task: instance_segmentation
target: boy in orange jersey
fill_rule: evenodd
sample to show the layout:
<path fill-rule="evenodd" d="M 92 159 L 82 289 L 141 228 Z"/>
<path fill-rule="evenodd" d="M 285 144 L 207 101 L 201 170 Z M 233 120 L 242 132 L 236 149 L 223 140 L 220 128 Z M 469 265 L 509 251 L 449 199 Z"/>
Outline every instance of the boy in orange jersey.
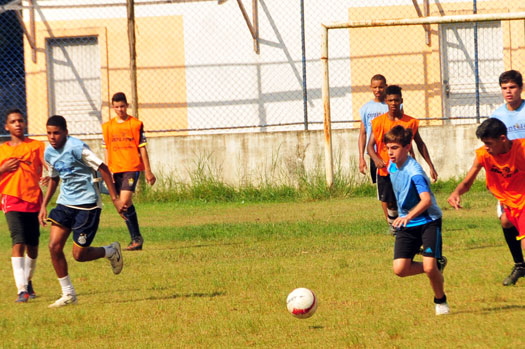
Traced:
<path fill-rule="evenodd" d="M 112 100 L 112 106 L 118 116 L 103 124 L 103 146 L 106 150 L 106 161 L 110 170 L 112 173 L 116 188 L 121 200 L 128 208 L 124 215 L 126 218 L 126 223 L 131 237 L 131 241 L 126 249 L 130 251 L 142 249 L 144 239 L 141 235 L 136 211 L 132 201 L 132 197 L 139 177 L 140 171 L 144 171 L 146 182 L 151 185 L 155 184 L 156 178 L 151 169 L 147 149 L 143 123 L 137 119 L 127 114 L 128 103 L 124 93 L 118 92 L 113 95 Z"/>
<path fill-rule="evenodd" d="M 449 204 L 456 209 L 461 208 L 461 195 L 468 192 L 480 170 L 484 167 L 486 175 L 486 185 L 488 189 L 500 202 L 509 221 L 515 226 L 519 233 L 516 239 L 521 241 L 522 249 L 525 249 L 525 216 L 524 212 L 525 206 L 525 139 L 508 140 L 507 135 L 507 128 L 503 122 L 495 118 L 488 118 L 476 129 L 476 135 L 485 145 L 477 149 L 473 165 L 463 180 L 452 193 L 448 199 Z"/>
<path fill-rule="evenodd" d="M 436 182 L 438 175 L 435 170 L 427 148 L 418 131 L 419 121 L 416 119 L 404 114 L 402 107 L 403 101 L 401 87 L 395 85 L 387 86 L 385 101 L 388 106 L 388 112 L 372 120 L 372 130 L 367 148 L 369 154 L 378 169 L 377 184 L 378 198 L 381 202 L 385 217 L 389 225 L 391 234 L 395 235 L 395 230 L 392 223 L 398 216 L 396 200 L 388 172 L 386 166 L 389 160 L 387 149 L 383 141 L 383 136 L 395 126 L 400 125 L 407 129 L 410 128 L 413 132 L 413 138 L 419 151 L 429 166 L 432 180 Z"/>
<path fill-rule="evenodd" d="M 39 184 L 43 167 L 44 143 L 24 136 L 26 125 L 22 112 L 18 109 L 11 109 L 6 113 L 5 128 L 10 134 L 11 139 L 0 146 L 0 191 L 2 195 L 1 206 L 5 214 L 12 240 L 12 265 L 15 281 L 18 291 L 16 302 L 23 303 L 36 296 L 31 281 L 36 265 L 40 233 L 39 229 L 38 214 L 42 200 L 42 194 Z"/>

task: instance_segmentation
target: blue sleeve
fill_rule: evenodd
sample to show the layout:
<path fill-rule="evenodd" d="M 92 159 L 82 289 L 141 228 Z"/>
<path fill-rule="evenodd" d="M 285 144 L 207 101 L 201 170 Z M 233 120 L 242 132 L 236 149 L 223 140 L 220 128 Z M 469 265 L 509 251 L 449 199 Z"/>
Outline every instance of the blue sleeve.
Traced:
<path fill-rule="evenodd" d="M 419 195 L 420 194 L 424 192 L 431 192 L 431 190 L 424 176 L 419 174 L 420 175 L 415 175 L 411 180 L 414 184 Z"/>

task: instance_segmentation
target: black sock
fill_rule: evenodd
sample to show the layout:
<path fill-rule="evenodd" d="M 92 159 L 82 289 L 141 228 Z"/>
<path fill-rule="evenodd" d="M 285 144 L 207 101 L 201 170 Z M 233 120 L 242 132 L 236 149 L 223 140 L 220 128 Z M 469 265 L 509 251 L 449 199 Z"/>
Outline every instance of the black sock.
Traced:
<path fill-rule="evenodd" d="M 508 246 L 514 261 L 517 264 L 524 263 L 524 259 L 520 241 L 515 238 L 520 234 L 514 226 L 510 228 L 503 228 L 503 232 Z"/>
<path fill-rule="evenodd" d="M 131 238 L 133 241 L 140 240 L 141 242 L 142 238 L 138 222 L 138 219 L 136 211 L 134 205 L 131 205 L 124 214 L 127 220 L 126 219 L 126 224 L 128 228 Z"/>
<path fill-rule="evenodd" d="M 445 294 L 442 298 L 438 299 L 434 297 L 434 302 L 435 304 L 439 304 L 446 303 L 447 299 L 446 295 Z"/>

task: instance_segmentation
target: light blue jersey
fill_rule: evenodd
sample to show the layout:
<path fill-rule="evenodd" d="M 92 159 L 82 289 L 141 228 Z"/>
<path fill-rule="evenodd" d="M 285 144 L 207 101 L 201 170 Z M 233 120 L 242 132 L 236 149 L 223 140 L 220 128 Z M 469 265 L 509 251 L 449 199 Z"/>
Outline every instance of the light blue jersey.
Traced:
<path fill-rule="evenodd" d="M 507 127 L 507 136 L 509 140 L 525 138 L 525 103 L 522 99 L 522 102 L 518 109 L 511 111 L 507 109 L 507 104 L 504 104 L 494 111 L 491 117 L 496 118 L 503 122 Z"/>
<path fill-rule="evenodd" d="M 426 224 L 442 217 L 442 213 L 430 188 L 430 181 L 419 163 L 409 155 L 407 159 L 400 169 L 395 163 L 389 163 L 388 168 L 394 192 L 396 197 L 398 208 L 398 213 L 400 217 L 405 217 L 413 207 L 414 208 L 420 201 L 420 192 L 429 192 L 432 203 L 428 209 L 418 216 L 412 219 L 406 226 L 411 227 Z"/>
<path fill-rule="evenodd" d="M 55 177 L 59 176 L 61 180 L 60 193 L 56 203 L 68 206 L 76 206 L 94 204 L 99 204 L 99 196 L 94 186 L 93 179 L 93 173 L 103 161 L 93 155 L 87 144 L 76 138 L 68 136 L 67 140 L 62 148 L 56 149 L 51 146 L 47 145 L 44 155 L 45 161 L 49 164 L 51 172 L 51 177 Z M 88 153 L 89 160 L 85 160 Z"/>
<path fill-rule="evenodd" d="M 372 129 L 371 123 L 373 119 L 380 115 L 384 114 L 388 112 L 388 106 L 386 103 L 376 102 L 373 99 L 361 107 L 360 111 L 359 111 L 361 119 L 365 127 L 366 133 L 366 141 L 365 150 L 368 142 Z"/>

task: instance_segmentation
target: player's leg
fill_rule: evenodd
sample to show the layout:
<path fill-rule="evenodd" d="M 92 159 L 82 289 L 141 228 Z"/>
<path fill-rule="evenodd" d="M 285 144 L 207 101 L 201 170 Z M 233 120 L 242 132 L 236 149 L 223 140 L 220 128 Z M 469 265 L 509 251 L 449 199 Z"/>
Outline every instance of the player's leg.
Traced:
<path fill-rule="evenodd" d="M 498 201 L 497 210 L 498 216 L 499 216 L 503 232 L 506 242 L 515 264 L 511 272 L 503 281 L 503 286 L 515 285 L 519 278 L 525 276 L 525 262 L 520 242 L 516 239 L 518 235 L 518 230 L 514 226 L 508 219 L 506 214 L 501 207 L 501 205 Z"/>
<path fill-rule="evenodd" d="M 390 233 L 395 236 L 395 230 L 392 226 L 393 221 L 397 218 L 398 214 L 397 210 L 395 194 L 394 195 L 392 184 L 389 176 L 377 176 L 377 188 L 378 198 L 381 203 L 388 225 L 389 223 Z"/>
<path fill-rule="evenodd" d="M 396 275 L 400 277 L 405 277 L 420 274 L 424 272 L 423 263 L 414 261 L 413 259 L 418 250 L 421 245 L 421 240 L 417 233 L 417 230 L 413 228 L 401 228 L 397 233 L 395 238 L 394 253 L 393 270 Z"/>
<path fill-rule="evenodd" d="M 444 281 L 443 272 L 444 264 L 440 269 L 439 261 L 445 258 L 442 255 L 442 236 L 441 227 L 442 223 L 441 219 L 422 225 L 421 228 L 423 251 L 423 265 L 424 271 L 428 278 L 434 293 L 434 300 L 436 315 L 448 314 L 450 311 L 444 289 Z"/>
<path fill-rule="evenodd" d="M 144 240 L 141 234 L 138 219 L 137 213 L 132 201 L 132 196 L 135 191 L 140 172 L 125 172 L 117 175 L 119 175 L 120 201 L 126 204 L 127 209 L 123 214 L 126 219 L 126 224 L 130 235 L 131 241 L 126 249 L 127 251 L 142 250 Z"/>
<path fill-rule="evenodd" d="M 100 208 L 95 208 L 88 210 L 76 210 L 76 214 L 73 229 L 73 256 L 76 261 L 85 262 L 106 257 L 110 262 L 114 273 L 117 274 L 121 272 L 123 266 L 123 262 L 120 245 L 117 241 L 110 245 L 102 247 L 92 247 L 91 245 L 96 235 L 99 225 L 101 210 Z"/>
<path fill-rule="evenodd" d="M 34 290 L 32 280 L 36 267 L 37 259 L 38 255 L 40 231 L 39 229 L 38 212 L 29 212 L 25 214 L 26 218 L 24 221 L 24 229 L 26 237 L 26 254 L 24 258 L 24 264 L 25 277 L 27 281 L 27 290 L 29 294 L 30 299 L 36 298 L 36 294 Z"/>
<path fill-rule="evenodd" d="M 27 279 L 25 273 L 24 252 L 25 254 L 26 243 L 24 231 L 24 222 L 23 212 L 10 211 L 5 213 L 6 220 L 9 228 L 12 242 L 12 255 L 11 259 L 14 279 L 17 290 L 17 297 L 15 301 L 18 303 L 25 303 L 29 298 L 29 294 L 27 291 Z"/>

